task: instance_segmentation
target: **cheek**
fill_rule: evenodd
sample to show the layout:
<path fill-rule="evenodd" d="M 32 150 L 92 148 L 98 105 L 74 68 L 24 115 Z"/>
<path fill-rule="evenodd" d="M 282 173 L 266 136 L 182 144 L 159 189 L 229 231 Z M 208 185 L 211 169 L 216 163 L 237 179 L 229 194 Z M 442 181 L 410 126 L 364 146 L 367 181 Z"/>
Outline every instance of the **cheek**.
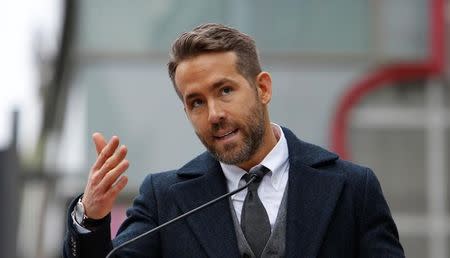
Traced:
<path fill-rule="evenodd" d="M 188 115 L 189 120 L 194 129 L 197 133 L 202 133 L 205 129 L 206 128 L 205 126 L 204 119 L 201 118 L 201 116 L 193 115 L 190 116 Z"/>

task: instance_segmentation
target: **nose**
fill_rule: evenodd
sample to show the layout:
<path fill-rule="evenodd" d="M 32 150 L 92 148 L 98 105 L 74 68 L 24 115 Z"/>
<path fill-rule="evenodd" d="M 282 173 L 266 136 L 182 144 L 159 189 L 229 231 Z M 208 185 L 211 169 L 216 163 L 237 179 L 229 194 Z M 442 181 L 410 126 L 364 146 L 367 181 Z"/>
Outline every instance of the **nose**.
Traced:
<path fill-rule="evenodd" d="M 218 103 L 213 101 L 210 101 L 208 104 L 208 121 L 213 124 L 216 124 L 220 122 L 225 117 L 225 113 L 222 106 Z"/>

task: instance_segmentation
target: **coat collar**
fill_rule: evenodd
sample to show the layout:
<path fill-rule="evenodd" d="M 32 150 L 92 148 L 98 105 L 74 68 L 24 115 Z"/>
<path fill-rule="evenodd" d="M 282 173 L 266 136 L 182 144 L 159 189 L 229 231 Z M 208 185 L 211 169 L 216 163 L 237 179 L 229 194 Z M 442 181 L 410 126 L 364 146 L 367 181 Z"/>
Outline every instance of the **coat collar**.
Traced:
<path fill-rule="evenodd" d="M 320 147 L 300 140 L 289 129 L 282 127 L 283 131 L 285 135 L 288 145 L 290 163 L 298 163 L 307 166 L 315 168 L 331 163 L 335 162 L 339 157 L 335 154 L 324 149 Z"/>
<path fill-rule="evenodd" d="M 287 225 L 286 240 L 287 257 L 295 256 L 299 254 L 303 257 L 312 257 L 316 256 L 337 202 L 344 185 L 344 178 L 338 174 L 322 172 L 317 168 L 336 162 L 338 156 L 319 147 L 299 140 L 288 128 L 282 128 L 288 144 L 290 168 L 288 187 Z M 182 167 L 176 172 L 180 177 L 188 179 L 172 186 L 173 191 L 176 201 L 182 212 L 186 212 L 227 192 L 226 181 L 220 166 L 211 154 L 205 152 Z M 229 202 L 221 201 L 213 206 L 191 216 L 186 219 L 197 238 L 209 256 L 220 257 L 238 257 L 237 242 Z"/>

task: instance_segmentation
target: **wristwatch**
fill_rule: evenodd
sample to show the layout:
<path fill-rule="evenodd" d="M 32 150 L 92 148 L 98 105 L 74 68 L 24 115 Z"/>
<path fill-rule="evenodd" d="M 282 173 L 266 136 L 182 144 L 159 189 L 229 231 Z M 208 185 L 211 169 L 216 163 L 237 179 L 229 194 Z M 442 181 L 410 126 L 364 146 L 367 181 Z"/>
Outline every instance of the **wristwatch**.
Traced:
<path fill-rule="evenodd" d="M 82 198 L 79 198 L 79 199 L 74 209 L 73 214 L 76 221 L 79 225 L 87 229 L 93 229 L 100 225 L 103 220 L 104 219 L 91 219 L 86 216 L 84 206 L 82 202 Z"/>

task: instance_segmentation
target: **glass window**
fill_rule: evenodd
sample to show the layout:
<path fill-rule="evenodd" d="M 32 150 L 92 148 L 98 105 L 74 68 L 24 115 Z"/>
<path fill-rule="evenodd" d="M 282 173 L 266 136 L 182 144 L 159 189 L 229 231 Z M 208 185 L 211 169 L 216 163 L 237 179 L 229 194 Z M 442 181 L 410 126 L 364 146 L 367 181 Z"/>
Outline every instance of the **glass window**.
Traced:
<path fill-rule="evenodd" d="M 375 0 L 375 2 L 383 3 L 379 5 L 380 8 L 378 29 L 379 37 L 377 38 L 383 55 L 389 58 L 418 59 L 422 59 L 427 57 L 429 48 L 428 35 L 428 5 L 430 1 L 418 0 L 385 0 L 379 1 Z"/>
<path fill-rule="evenodd" d="M 443 86 L 444 96 L 444 104 L 447 110 L 447 112 L 450 112 L 450 85 L 447 83 L 443 83 L 444 87 Z M 449 120 L 448 120 L 450 124 L 450 115 L 449 115 L 447 116 Z"/>
<path fill-rule="evenodd" d="M 425 149 L 424 130 L 408 130 L 368 129 L 351 129 L 351 149 L 352 159 L 356 162 L 371 167 L 374 171 L 380 181 L 385 196 L 393 212 L 403 212 L 426 213 L 426 197 L 425 188 L 426 186 L 424 154 Z"/>
<path fill-rule="evenodd" d="M 84 51 L 93 52 L 97 51 L 135 53 L 133 54 L 149 51 L 161 51 L 167 54 L 171 42 L 177 37 L 180 32 L 189 30 L 202 22 L 217 22 L 224 23 L 226 8 L 224 8 L 225 2 L 220 0 L 192 0 L 188 1 L 180 0 L 136 0 L 130 1 L 112 0 L 107 2 L 98 0 L 81 1 L 79 24 L 79 47 Z"/>
<path fill-rule="evenodd" d="M 425 106 L 425 88 L 426 86 L 424 81 L 413 81 L 399 85 L 387 86 L 375 91 L 370 93 L 370 95 L 362 99 L 361 104 L 360 102 L 359 107 L 373 107 L 371 106 L 380 107 L 396 107 L 403 108 L 416 107 L 414 108 L 420 107 L 421 108 Z"/>
<path fill-rule="evenodd" d="M 248 32 L 254 36 L 259 45 L 262 50 L 280 52 L 281 50 L 289 52 L 296 51 L 303 51 L 327 53 L 366 53 L 369 49 L 370 22 L 369 5 L 369 0 L 362 0 L 321 1 L 313 0 L 291 1 L 278 1 L 275 5 L 272 0 L 251 0 L 252 10 L 244 20 L 246 24 L 240 24 L 250 28 Z"/>
<path fill-rule="evenodd" d="M 450 222 L 450 128 L 447 128 L 446 133 L 446 158 L 446 175 L 447 183 L 446 187 L 447 193 L 447 198 L 446 202 L 448 213 L 447 215 L 449 216 L 449 224 Z M 450 226 L 449 229 L 450 231 Z"/>
<path fill-rule="evenodd" d="M 428 240 L 426 236 L 404 236 L 400 235 L 400 240 L 405 252 L 405 256 L 409 258 L 420 258 L 429 257 L 429 253 Z"/>
<path fill-rule="evenodd" d="M 189 30 L 200 23 L 211 22 L 218 22 L 235 26 L 254 37 L 260 50 L 267 52 L 285 52 L 289 53 L 303 51 L 340 54 L 345 53 L 365 53 L 369 51 L 369 37 L 370 33 L 368 0 L 319 1 L 315 0 L 289 1 L 280 1 L 275 4 L 272 0 L 249 0 L 245 1 L 227 0 L 174 0 L 170 1 L 160 0 L 138 0 L 130 1 L 110 0 L 106 5 L 104 1 L 94 0 L 81 2 L 79 33 L 79 47 L 85 51 L 118 51 L 136 53 L 148 51 L 158 51 L 167 52 L 171 42 L 183 31 Z"/>
<path fill-rule="evenodd" d="M 119 51 L 134 54 L 147 51 L 157 51 L 166 53 L 170 44 L 181 31 L 189 30 L 200 23 L 217 22 L 239 27 L 243 31 L 253 36 L 258 43 L 259 49 L 265 52 L 287 53 L 298 52 L 329 54 L 370 54 L 375 49 L 385 57 L 392 58 L 415 59 L 424 57 L 428 54 L 427 27 L 427 2 L 420 0 L 398 0 L 386 1 L 356 0 L 326 1 L 309 0 L 295 1 L 278 1 L 275 5 L 272 0 L 187 0 L 140 0 L 128 1 L 112 0 L 105 4 L 103 0 L 80 1 L 79 47 L 86 51 Z"/>

